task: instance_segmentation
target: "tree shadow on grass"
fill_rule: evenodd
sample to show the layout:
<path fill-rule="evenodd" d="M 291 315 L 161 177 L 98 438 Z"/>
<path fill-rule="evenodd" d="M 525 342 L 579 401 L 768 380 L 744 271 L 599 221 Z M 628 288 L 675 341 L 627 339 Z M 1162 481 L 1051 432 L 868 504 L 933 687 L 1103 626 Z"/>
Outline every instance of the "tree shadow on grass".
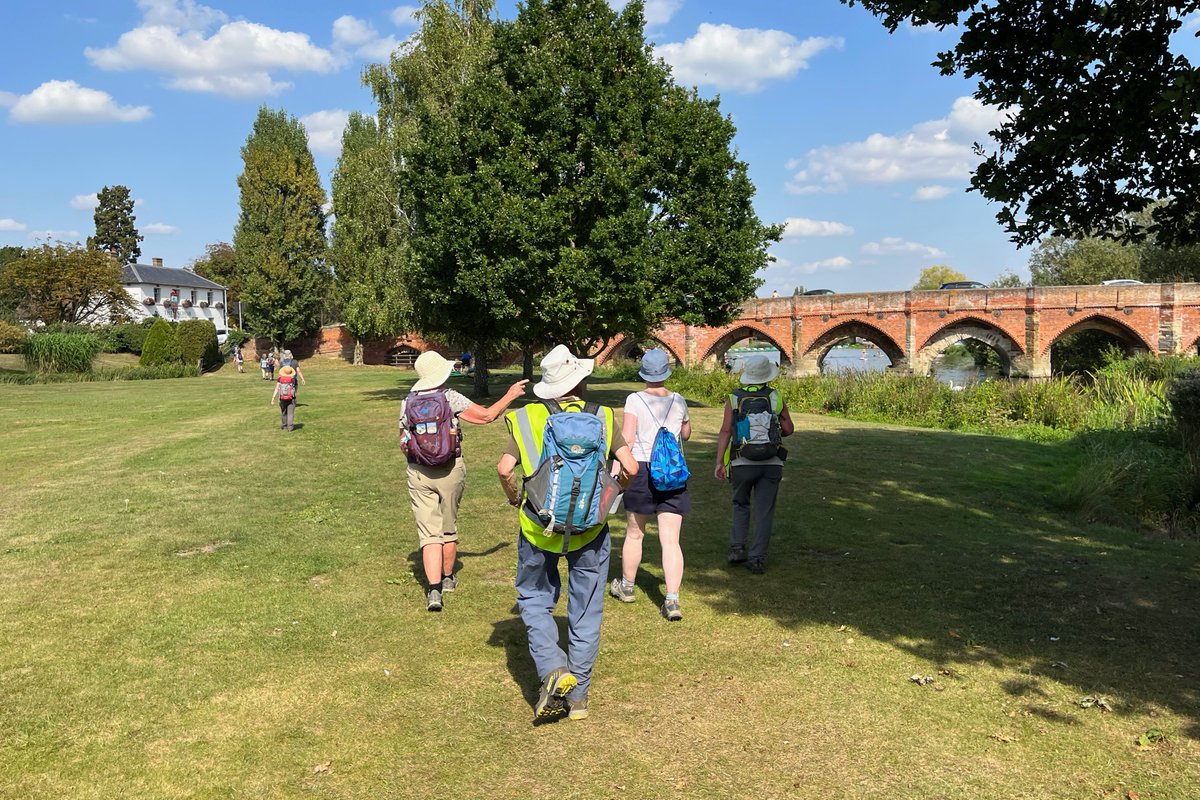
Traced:
<path fill-rule="evenodd" d="M 510 546 L 510 542 L 504 541 L 497 543 L 486 550 L 477 552 L 459 550 L 453 569 L 455 575 L 464 568 L 463 559 L 469 559 L 488 556 Z M 410 572 L 417 583 L 424 585 L 425 579 L 424 567 L 422 559 L 421 550 L 417 549 L 407 554 L 407 560 L 410 565 Z"/>
<path fill-rule="evenodd" d="M 1118 697 L 1115 714 L 1143 714 L 1161 705 L 1193 721 L 1184 734 L 1200 738 L 1200 704 L 1196 692 L 1200 636 L 1194 612 L 1200 602 L 1197 543 L 1151 538 L 1139 532 L 1075 522 L 1060 507 L 1060 484 L 1082 460 L 1078 444 L 1045 445 L 987 437 L 905 429 L 859 428 L 849 424 L 829 430 L 802 429 L 789 443 L 791 452 L 779 498 L 766 575 L 757 576 L 723 565 L 730 513 L 729 488 L 699 475 L 692 484 L 695 510 L 683 527 L 689 569 L 684 582 L 704 595 L 718 612 L 769 616 L 785 627 L 843 626 L 907 652 L 932 667 L 968 669 L 981 663 L 1022 672 L 1026 679 L 1003 687 L 1011 696 L 1029 699 L 1031 712 L 1067 725 L 1071 718 L 1038 705 L 1044 681 L 1074 685 L 1080 694 Z M 689 460 L 709 464 L 715 455 L 711 436 L 689 450 Z"/>

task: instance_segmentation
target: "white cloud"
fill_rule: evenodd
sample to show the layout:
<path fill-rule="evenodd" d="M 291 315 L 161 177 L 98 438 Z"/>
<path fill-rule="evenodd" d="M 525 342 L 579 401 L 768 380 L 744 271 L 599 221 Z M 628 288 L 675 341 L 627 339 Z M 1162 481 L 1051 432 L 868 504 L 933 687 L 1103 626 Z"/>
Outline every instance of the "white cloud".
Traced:
<path fill-rule="evenodd" d="M 853 234 L 853 228 L 843 223 L 832 221 L 825 221 L 793 217 L 785 219 L 785 226 L 782 238 L 820 237 L 848 235 Z"/>
<path fill-rule="evenodd" d="M 949 187 L 941 185 L 925 185 L 917 188 L 914 192 L 911 198 L 916 201 L 932 201 L 944 198 L 954 190 Z"/>
<path fill-rule="evenodd" d="M 147 233 L 154 234 L 164 235 L 177 233 L 179 229 L 175 226 L 162 223 L 152 223 L 142 227 L 142 230 Z"/>
<path fill-rule="evenodd" d="M 837 256 L 832 258 L 800 264 L 797 268 L 802 272 L 809 273 L 814 273 L 820 271 L 830 271 L 846 269 L 852 265 L 852 261 L 844 256 Z"/>
<path fill-rule="evenodd" d="M 908 241 L 898 237 L 886 237 L 879 242 L 871 242 L 862 246 L 861 252 L 868 255 L 875 255 L 879 256 L 913 254 L 929 257 L 940 257 L 947 254 L 938 248 L 919 243 Z"/>
<path fill-rule="evenodd" d="M 32 240 L 65 241 L 78 240 L 80 236 L 79 232 L 74 230 L 64 230 L 46 229 L 44 230 L 32 231 L 28 234 L 28 238 Z"/>
<path fill-rule="evenodd" d="M 11 218 L 0 218 L 0 231 L 22 231 L 26 230 L 26 225 Z"/>
<path fill-rule="evenodd" d="M 420 6 L 408 5 L 403 5 L 395 8 L 389 14 L 391 20 L 394 25 L 400 28 L 411 28 L 418 26 L 418 21 L 415 14 L 420 10 Z"/>
<path fill-rule="evenodd" d="M 7 107 L 16 103 L 19 98 L 18 95 L 10 92 L 0 91 L 0 107 Z"/>
<path fill-rule="evenodd" d="M 332 156 L 336 156 L 341 152 L 342 134 L 348 121 L 349 112 L 341 109 L 321 110 L 301 117 L 300 121 L 306 130 L 310 147 L 314 153 Z"/>
<path fill-rule="evenodd" d="M 764 88 L 766 81 L 790 78 L 800 70 L 807 68 L 809 60 L 828 48 L 842 48 L 844 39 L 833 37 L 813 37 L 800 41 L 790 34 L 779 30 L 741 29 L 725 24 L 702 23 L 694 35 L 685 42 L 660 45 L 656 52 L 670 65 L 677 80 L 683 84 L 711 85 L 720 88 L 754 93 Z"/>
<path fill-rule="evenodd" d="M 332 33 L 335 51 L 344 56 L 348 52 L 371 60 L 386 60 L 400 44 L 394 36 L 380 37 L 375 28 L 365 21 L 349 15 L 345 15 L 334 21 Z"/>
<path fill-rule="evenodd" d="M 646 0 L 644 7 L 644 15 L 647 26 L 655 26 L 664 24 L 670 20 L 683 4 L 683 0 Z M 628 0 L 608 0 L 608 4 L 616 11 L 620 12 L 628 4 Z"/>
<path fill-rule="evenodd" d="M 80 194 L 73 197 L 70 202 L 71 207 L 78 210 L 94 210 L 98 205 L 98 193 L 92 193 L 90 194 Z"/>
<path fill-rule="evenodd" d="M 151 70 L 170 76 L 169 86 L 187 91 L 214 93 L 234 97 L 258 97 L 277 93 L 291 86 L 289 82 L 276 80 L 271 74 L 276 71 L 307 72 L 330 72 L 339 67 L 339 60 L 333 53 L 313 44 L 307 34 L 283 31 L 244 20 L 229 22 L 223 13 L 188 0 L 141 0 L 144 17 L 141 25 L 121 35 L 115 46 L 104 48 L 85 48 L 85 54 L 94 65 L 106 70 Z M 205 33 L 218 22 L 221 26 L 210 36 Z"/>
<path fill-rule="evenodd" d="M 786 186 L 791 193 L 801 194 L 822 190 L 841 190 L 851 183 L 888 183 L 914 180 L 965 181 L 979 160 L 972 150 L 973 142 L 986 140 L 989 131 L 999 126 L 1008 116 L 1007 112 L 984 104 L 972 97 L 959 97 L 946 118 L 919 123 L 897 137 L 875 133 L 861 141 L 815 149 L 808 153 L 804 169 L 795 173 Z"/>
<path fill-rule="evenodd" d="M 119 106 L 110 95 L 105 92 L 80 86 L 74 81 L 51 80 L 44 83 L 28 94 L 20 96 L 11 106 L 10 119 L 16 122 L 35 123 L 78 123 L 133 122 L 144 120 L 152 116 L 148 106 Z"/>

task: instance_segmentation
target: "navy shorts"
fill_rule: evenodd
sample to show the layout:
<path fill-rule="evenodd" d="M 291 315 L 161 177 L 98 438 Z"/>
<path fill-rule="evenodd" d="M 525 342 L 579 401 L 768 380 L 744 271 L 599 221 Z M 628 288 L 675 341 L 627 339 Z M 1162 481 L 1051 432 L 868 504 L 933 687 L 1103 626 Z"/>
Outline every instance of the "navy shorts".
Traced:
<path fill-rule="evenodd" d="M 632 479 L 623 496 L 623 501 L 626 511 L 644 515 L 654 515 L 660 513 L 673 513 L 686 516 L 691 510 L 690 498 L 687 487 L 669 491 L 660 491 L 649 485 L 649 465 L 645 462 L 639 462 L 639 471 Z"/>

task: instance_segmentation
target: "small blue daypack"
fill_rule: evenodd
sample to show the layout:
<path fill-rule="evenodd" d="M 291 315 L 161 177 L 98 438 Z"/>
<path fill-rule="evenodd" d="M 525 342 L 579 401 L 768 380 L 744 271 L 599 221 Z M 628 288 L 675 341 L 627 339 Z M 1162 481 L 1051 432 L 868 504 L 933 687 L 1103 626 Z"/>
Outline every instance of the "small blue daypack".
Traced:
<path fill-rule="evenodd" d="M 603 522 L 610 512 L 620 488 L 607 472 L 607 435 L 605 421 L 597 404 L 587 402 L 581 411 L 564 411 L 555 401 L 543 401 L 550 411 L 543 437 L 543 447 L 538 467 L 524 484 L 527 503 L 547 532 L 564 534 L 562 552 L 567 552 L 571 533 L 585 531 Z"/>
<path fill-rule="evenodd" d="M 658 491 L 672 491 L 685 488 L 690 475 L 682 450 L 679 438 L 669 430 L 654 414 L 648 402 L 639 392 L 638 396 L 646 407 L 658 429 L 650 452 L 648 476 L 651 486 Z M 675 399 L 680 395 L 674 394 L 667 412 L 668 418 Z"/>

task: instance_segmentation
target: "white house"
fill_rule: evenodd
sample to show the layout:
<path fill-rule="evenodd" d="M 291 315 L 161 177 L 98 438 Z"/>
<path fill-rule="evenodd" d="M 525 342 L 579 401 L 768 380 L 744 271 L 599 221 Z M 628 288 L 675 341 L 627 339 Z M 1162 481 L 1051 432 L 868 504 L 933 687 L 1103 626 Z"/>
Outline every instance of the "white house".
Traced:
<path fill-rule="evenodd" d="M 137 320 L 159 316 L 171 321 L 181 321 L 189 319 L 207 319 L 215 324 L 219 342 L 224 343 L 228 335 L 227 313 L 228 301 L 225 287 L 186 269 L 164 268 L 161 258 L 152 258 L 152 265 L 136 264 L 123 266 L 122 280 L 135 305 L 132 315 Z"/>

